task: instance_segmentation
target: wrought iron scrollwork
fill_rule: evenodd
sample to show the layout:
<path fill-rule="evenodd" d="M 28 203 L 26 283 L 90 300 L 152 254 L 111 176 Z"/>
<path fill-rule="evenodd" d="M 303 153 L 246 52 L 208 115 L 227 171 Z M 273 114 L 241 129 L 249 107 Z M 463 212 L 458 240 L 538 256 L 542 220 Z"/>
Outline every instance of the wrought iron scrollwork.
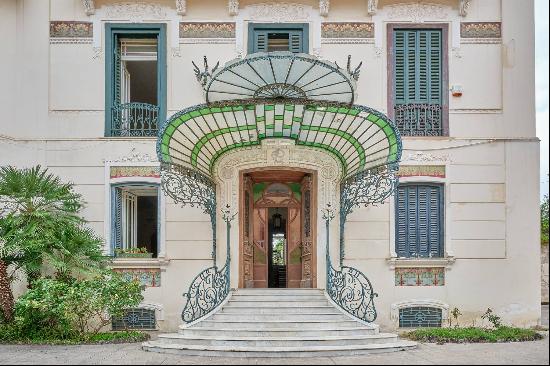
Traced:
<path fill-rule="evenodd" d="M 159 106 L 143 103 L 133 102 L 131 103 L 119 104 L 112 107 L 111 135 L 113 136 L 136 137 L 156 136 L 158 132 L 159 118 Z"/>
<path fill-rule="evenodd" d="M 216 261 L 216 188 L 214 182 L 200 172 L 191 170 L 177 165 L 166 163 L 161 163 L 162 190 L 178 204 L 185 206 L 196 207 L 202 208 L 204 213 L 210 215 L 213 237 L 213 247 L 212 256 L 215 265 Z"/>
<path fill-rule="evenodd" d="M 201 318 L 208 314 L 224 301 L 230 290 L 229 262 L 228 260 L 220 271 L 217 266 L 213 266 L 206 269 L 194 278 L 188 291 L 182 295 L 187 299 L 187 301 L 182 313 L 182 318 L 184 322 L 189 323 Z"/>
<path fill-rule="evenodd" d="M 394 163 L 361 172 L 347 179 L 341 183 L 340 208 L 340 266 L 342 266 L 345 253 L 344 242 L 344 228 L 348 215 L 353 212 L 354 208 L 362 205 L 364 206 L 382 203 L 393 194 L 397 187 L 398 183 L 398 178 L 397 174 L 398 168 L 398 164 Z"/>
<path fill-rule="evenodd" d="M 372 322 L 376 320 L 377 314 L 373 299 L 379 295 L 373 291 L 373 287 L 369 279 L 360 270 L 346 266 L 340 266 L 340 270 L 337 270 L 332 264 L 329 248 L 330 226 L 330 222 L 334 218 L 334 214 L 330 207 L 323 211 L 323 216 L 326 226 L 326 256 L 327 278 L 326 292 L 336 305 L 349 314 L 357 318 L 366 322 Z"/>
<path fill-rule="evenodd" d="M 230 238 L 231 222 L 237 214 L 230 212 L 229 206 L 225 207 L 222 217 L 226 224 L 227 241 L 226 256 L 226 261 L 224 266 L 221 270 L 215 265 L 204 270 L 194 278 L 187 292 L 182 295 L 186 298 L 186 303 L 182 312 L 182 320 L 187 323 L 191 323 L 209 314 L 221 304 L 228 296 L 230 289 L 230 265 L 231 261 L 230 250 Z"/>
<path fill-rule="evenodd" d="M 360 271 L 352 267 L 344 266 L 338 271 L 330 264 L 327 275 L 327 292 L 332 300 L 348 313 L 366 322 L 373 322 L 377 317 L 377 313 L 374 304 L 374 298 L 379 295 L 374 292 L 370 280 Z"/>

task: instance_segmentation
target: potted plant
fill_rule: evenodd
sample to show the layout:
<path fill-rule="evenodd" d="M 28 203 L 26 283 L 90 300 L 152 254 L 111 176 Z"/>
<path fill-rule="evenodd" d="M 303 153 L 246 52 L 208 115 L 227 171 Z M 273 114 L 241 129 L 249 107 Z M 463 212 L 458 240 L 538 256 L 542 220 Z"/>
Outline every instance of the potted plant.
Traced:
<path fill-rule="evenodd" d="M 121 258 L 152 258 L 153 253 L 149 253 L 145 247 L 136 247 L 134 248 L 116 249 L 115 252 L 115 256 Z"/>

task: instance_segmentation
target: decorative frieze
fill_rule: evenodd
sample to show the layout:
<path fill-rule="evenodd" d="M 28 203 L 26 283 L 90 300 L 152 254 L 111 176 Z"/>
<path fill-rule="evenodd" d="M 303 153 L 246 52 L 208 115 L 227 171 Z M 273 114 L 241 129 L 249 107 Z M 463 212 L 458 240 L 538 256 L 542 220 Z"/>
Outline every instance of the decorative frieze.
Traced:
<path fill-rule="evenodd" d="M 461 38 L 471 38 L 496 39 L 501 38 L 501 22 L 462 22 L 460 28 Z"/>
<path fill-rule="evenodd" d="M 110 178 L 113 179 L 119 178 L 138 177 L 149 177 L 160 178 L 160 168 L 157 166 L 110 166 Z"/>
<path fill-rule="evenodd" d="M 161 270 L 158 268 L 116 268 L 112 270 L 122 275 L 125 280 L 132 281 L 138 281 L 142 285 L 146 287 L 161 287 Z"/>
<path fill-rule="evenodd" d="M 374 38 L 374 23 L 362 22 L 324 22 L 321 26 L 321 36 L 324 38 L 338 38 L 355 39 Z"/>
<path fill-rule="evenodd" d="M 405 177 L 422 176 L 427 177 L 446 178 L 446 167 L 443 165 L 401 165 L 397 174 L 401 178 Z"/>
<path fill-rule="evenodd" d="M 234 16 L 238 15 L 239 11 L 239 0 L 228 0 L 228 7 L 229 15 Z"/>
<path fill-rule="evenodd" d="M 235 22 L 180 22 L 179 29 L 179 34 L 180 38 L 192 39 L 201 38 L 213 38 L 220 39 L 235 38 Z"/>
<path fill-rule="evenodd" d="M 78 38 L 93 38 L 93 22 L 69 21 L 50 21 L 50 38 L 69 38 L 73 39 Z"/>
<path fill-rule="evenodd" d="M 432 267 L 428 268 L 395 268 L 395 286 L 445 286 L 445 269 L 440 267 Z"/>

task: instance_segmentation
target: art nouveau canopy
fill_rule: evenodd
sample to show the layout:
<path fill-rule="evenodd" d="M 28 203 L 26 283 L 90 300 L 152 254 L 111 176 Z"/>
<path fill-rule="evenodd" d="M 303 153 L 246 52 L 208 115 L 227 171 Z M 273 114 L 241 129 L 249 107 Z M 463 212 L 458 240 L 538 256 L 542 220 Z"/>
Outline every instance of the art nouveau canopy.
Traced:
<path fill-rule="evenodd" d="M 195 66 L 197 78 L 204 88 L 207 103 L 190 107 L 172 116 L 159 131 L 158 152 L 160 161 L 198 172 L 207 177 L 211 177 L 216 160 L 227 151 L 258 145 L 266 138 L 284 138 L 294 140 L 297 145 L 304 145 L 330 152 L 340 161 L 343 177 L 348 178 L 364 171 L 397 163 L 401 154 L 401 141 L 395 126 L 386 116 L 370 108 L 352 104 L 355 97 L 355 85 L 360 69 L 352 70 L 348 61 L 347 70 L 335 64 L 319 60 L 311 55 L 285 53 L 255 53 L 245 58 L 232 61 L 218 71 L 216 66 L 211 74 L 205 61 L 204 72 Z"/>

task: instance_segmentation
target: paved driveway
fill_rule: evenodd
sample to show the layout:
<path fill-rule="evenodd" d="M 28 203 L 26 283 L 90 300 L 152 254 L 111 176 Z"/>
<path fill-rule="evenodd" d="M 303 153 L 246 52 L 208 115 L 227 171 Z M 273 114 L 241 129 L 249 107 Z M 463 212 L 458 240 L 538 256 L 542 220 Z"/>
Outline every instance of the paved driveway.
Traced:
<path fill-rule="evenodd" d="M 422 344 L 415 350 L 355 357 L 314 358 L 308 359 L 252 359 L 230 358 L 225 359 L 192 357 L 152 353 L 142 351 L 139 344 L 76 346 L 0 346 L 0 364 L 221 364 L 353 364 L 488 364 L 549 364 L 549 344 L 548 336 L 543 340 L 532 342 L 492 344 L 450 344 L 444 345 Z"/>

